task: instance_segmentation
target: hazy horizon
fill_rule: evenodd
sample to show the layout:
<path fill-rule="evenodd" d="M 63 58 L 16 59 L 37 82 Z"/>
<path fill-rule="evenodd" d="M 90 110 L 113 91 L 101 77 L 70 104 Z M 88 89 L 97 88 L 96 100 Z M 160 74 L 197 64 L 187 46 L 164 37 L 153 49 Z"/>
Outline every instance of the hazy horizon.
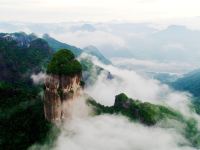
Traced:
<path fill-rule="evenodd" d="M 55 1 L 51 0 L 42 0 L 44 1 L 36 0 L 23 0 L 19 1 L 13 0 L 0 0 L 0 9 L 1 15 L 0 17 L 1 21 L 33 22 L 35 23 L 39 22 L 48 23 L 76 21 L 106 22 L 116 20 L 116 21 L 131 22 L 137 22 L 160 23 L 171 23 L 180 22 L 185 23 L 189 22 L 195 26 L 194 20 L 199 20 L 200 12 L 198 7 L 200 3 L 198 0 L 193 0 L 189 1 L 185 0 L 120 0 L 116 1 L 112 0 L 83 0 L 85 1 L 77 0 L 72 1 L 68 0 L 59 0 Z M 191 11 L 184 11 L 189 10 Z"/>

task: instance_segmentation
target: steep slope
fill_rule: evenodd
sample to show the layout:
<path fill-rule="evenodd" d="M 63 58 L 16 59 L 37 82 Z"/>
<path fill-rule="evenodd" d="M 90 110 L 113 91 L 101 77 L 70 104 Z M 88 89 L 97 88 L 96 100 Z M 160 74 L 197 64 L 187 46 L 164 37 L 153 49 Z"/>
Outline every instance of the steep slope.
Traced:
<path fill-rule="evenodd" d="M 196 70 L 191 72 L 187 74 L 186 74 L 181 78 L 177 79 L 175 82 L 171 83 L 171 85 L 174 89 L 183 91 L 187 91 L 194 95 L 196 97 L 200 97 L 200 70 Z"/>
<path fill-rule="evenodd" d="M 44 34 L 43 37 L 44 40 L 47 41 L 50 46 L 50 48 L 51 46 L 53 50 L 56 51 L 60 49 L 67 49 L 73 52 L 75 56 L 77 56 L 81 54 L 82 52 L 82 50 L 81 49 L 74 46 L 69 45 L 65 43 L 63 43 L 51 37 L 47 34 Z"/>
<path fill-rule="evenodd" d="M 43 102 L 40 95 L 41 90 L 43 86 L 35 85 L 33 83 L 29 76 L 33 73 L 41 71 L 46 66 L 48 59 L 52 56 L 51 50 L 46 41 L 42 39 L 36 38 L 37 37 L 32 38 L 33 35 L 28 35 L 23 33 L 19 33 L 9 34 L 4 33 L 0 35 L 0 71 L 1 69 L 0 78 L 0 141 L 0 145 L 1 149 L 15 150 L 18 149 L 25 150 L 31 145 L 37 142 L 39 143 L 43 143 L 52 125 L 44 119 L 43 108 Z"/>
<path fill-rule="evenodd" d="M 97 57 L 99 60 L 105 64 L 111 64 L 111 63 L 108 59 L 104 57 L 96 47 L 92 46 L 87 46 L 89 47 L 86 47 L 83 49 L 84 51 L 85 52 L 92 55 Z"/>
<path fill-rule="evenodd" d="M 103 56 L 97 48 L 93 46 L 89 46 L 83 49 L 78 48 L 74 46 L 69 45 L 65 43 L 63 43 L 51 37 L 47 34 L 45 34 L 44 36 L 43 34 L 43 39 L 47 41 L 51 48 L 55 51 L 56 51 L 60 49 L 67 49 L 71 51 L 72 51 L 72 52 L 76 57 L 81 55 L 84 52 L 93 56 L 97 57 L 102 63 L 107 64 L 111 64 L 111 63 L 108 59 Z"/>
<path fill-rule="evenodd" d="M 15 149 L 25 150 L 33 144 L 36 143 L 43 143 L 47 137 L 48 133 L 52 126 L 50 123 L 45 120 L 43 110 L 43 103 L 41 98 L 39 94 L 41 90 L 39 86 L 33 86 L 26 84 L 21 85 L 1 83 L 0 86 L 0 143 L 0 149 L 5 150 L 17 150 Z"/>
<path fill-rule="evenodd" d="M 0 76 L 0 80 L 12 82 L 22 79 L 20 80 L 28 79 L 31 73 L 41 71 L 42 67 L 52 54 L 50 47 L 49 47 L 47 42 L 42 39 L 37 38 L 33 38 L 33 40 L 30 40 L 32 36 L 26 35 L 23 40 L 21 40 L 21 36 L 19 39 L 15 37 L 16 38 L 8 38 L 10 39 L 5 38 L 5 36 L 1 37 L 0 35 L 0 68 L 1 72 Z M 9 33 L 6 37 L 10 36 L 12 37 Z M 21 33 L 15 33 L 18 35 Z M 26 44 L 21 44 L 24 43 Z"/>
<path fill-rule="evenodd" d="M 81 87 L 82 71 L 82 67 L 80 63 L 75 59 L 75 57 L 71 51 L 64 49 L 58 51 L 54 54 L 52 59 L 48 65 L 47 70 L 48 77 L 46 79 L 45 84 L 44 105 L 45 118 L 49 121 L 56 123 L 61 121 L 66 118 L 70 116 L 70 108 L 72 105 L 76 97 L 80 96 Z"/>

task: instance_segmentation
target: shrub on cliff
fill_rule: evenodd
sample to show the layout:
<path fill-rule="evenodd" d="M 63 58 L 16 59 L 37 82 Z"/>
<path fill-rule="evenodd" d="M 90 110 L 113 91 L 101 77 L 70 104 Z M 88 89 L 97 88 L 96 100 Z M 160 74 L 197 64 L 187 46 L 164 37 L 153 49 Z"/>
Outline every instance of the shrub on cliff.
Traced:
<path fill-rule="evenodd" d="M 124 93 L 120 93 L 122 94 L 116 95 L 114 105 L 110 107 L 107 107 L 97 103 L 93 100 L 89 100 L 89 104 L 91 104 L 98 113 L 98 114 L 105 113 L 120 113 L 128 117 L 132 120 L 137 120 L 147 125 L 153 125 L 165 118 L 179 120 L 183 119 L 182 118 L 182 116 L 177 112 L 167 107 L 159 105 L 155 105 L 147 102 L 144 102 L 144 103 L 138 100 L 134 100 L 130 98 L 128 98 Z"/>
<path fill-rule="evenodd" d="M 75 58 L 74 54 L 69 50 L 65 49 L 62 49 L 60 50 L 54 54 L 52 59 L 48 65 L 47 69 L 47 73 L 50 74 L 65 75 L 69 75 L 80 74 L 82 70 L 82 66 L 81 65 Z"/>

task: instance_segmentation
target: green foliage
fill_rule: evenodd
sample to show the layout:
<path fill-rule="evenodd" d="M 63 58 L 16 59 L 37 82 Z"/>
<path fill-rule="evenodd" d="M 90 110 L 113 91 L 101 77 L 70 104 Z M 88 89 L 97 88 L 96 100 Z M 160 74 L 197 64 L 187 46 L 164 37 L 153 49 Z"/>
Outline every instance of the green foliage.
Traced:
<path fill-rule="evenodd" d="M 46 40 L 44 41 L 47 41 L 51 48 L 55 51 L 57 51 L 61 49 L 67 49 L 69 50 L 76 56 L 80 55 L 82 52 L 83 51 L 79 48 L 66 44 L 58 41 L 46 34 L 42 37 Z"/>
<path fill-rule="evenodd" d="M 82 70 L 82 67 L 80 63 L 76 60 L 75 61 L 75 56 L 73 54 L 70 50 L 63 49 L 61 50 L 60 50 L 54 54 L 52 59 L 48 65 L 47 69 L 47 73 L 50 74 L 65 75 L 69 75 L 80 74 Z"/>
<path fill-rule="evenodd" d="M 58 51 L 60 49 L 67 49 L 71 51 L 75 56 L 79 56 L 84 52 L 95 56 L 102 62 L 106 64 L 111 64 L 111 62 L 100 53 L 99 50 L 94 47 L 91 47 L 91 46 L 84 49 L 83 50 L 74 46 L 69 45 L 65 43 L 63 43 L 51 37 L 47 34 L 46 33 L 43 37 L 43 39 L 45 39 L 53 50 L 56 51 Z"/>
<path fill-rule="evenodd" d="M 157 105 L 152 104 L 147 102 L 143 103 L 141 101 L 135 100 L 128 98 L 123 92 L 115 97 L 115 101 L 114 106 L 109 107 L 96 103 L 93 99 L 92 101 L 91 97 L 89 101 L 88 99 L 88 103 L 91 104 L 97 113 L 97 114 L 106 113 L 120 113 L 128 117 L 132 120 L 140 121 L 141 122 L 147 125 L 153 125 L 163 119 L 174 119 L 181 120 L 182 118 L 181 114 L 169 108 L 163 106 Z"/>
<path fill-rule="evenodd" d="M 47 44 L 44 40 L 40 39 L 35 39 L 35 40 L 31 42 L 29 47 L 19 47 L 15 41 L 0 40 L 0 65 L 1 71 L 0 80 L 5 81 L 14 82 L 18 80 L 23 80 L 29 78 L 30 74 L 31 74 L 35 71 L 41 71 L 42 66 L 44 65 L 51 56 L 51 51 Z"/>
<path fill-rule="evenodd" d="M 184 133 L 187 139 L 189 139 L 190 142 L 196 147 L 200 148 L 200 131 L 198 129 L 198 124 L 196 120 L 194 119 L 188 119 L 190 120 L 186 121 L 186 124 L 185 133 Z"/>
<path fill-rule="evenodd" d="M 126 114 L 129 118 L 138 120 L 148 125 L 152 125 L 158 122 L 163 119 L 167 118 L 174 119 L 180 119 L 182 118 L 180 114 L 177 112 L 166 107 L 160 105 L 156 105 L 146 102 L 143 103 L 137 100 L 132 100 L 134 99 L 129 98 L 124 94 L 123 93 L 116 96 L 114 107 L 120 112 L 122 112 Z"/>
<path fill-rule="evenodd" d="M 87 104 L 93 108 L 94 109 L 94 113 L 95 115 L 99 115 L 103 113 L 107 113 L 111 114 L 115 113 L 114 107 L 112 105 L 111 107 L 102 105 L 102 104 L 96 102 L 93 98 L 89 97 L 87 100 Z"/>
<path fill-rule="evenodd" d="M 35 143 L 41 143 L 45 140 L 47 135 L 50 130 L 52 125 L 46 121 L 44 117 L 43 102 L 41 98 L 40 94 L 42 87 L 33 85 L 30 76 L 33 72 L 37 72 L 41 71 L 43 66 L 47 65 L 48 60 L 51 56 L 51 51 L 48 45 L 44 40 L 35 38 L 37 39 L 31 41 L 29 47 L 24 47 L 20 46 L 14 41 L 0 40 L 0 66 L 1 70 L 0 77 L 0 149 L 11 150 L 17 150 L 15 149 L 26 150 L 30 146 Z"/>
<path fill-rule="evenodd" d="M 141 103 L 139 107 L 140 108 L 138 112 L 139 116 L 140 116 L 140 120 L 149 125 L 157 123 L 160 119 L 164 119 L 160 116 L 162 116 L 161 112 L 162 113 L 159 108 L 159 106 L 156 106 L 146 102 L 147 103 Z M 163 117 L 165 117 L 164 115 Z"/>
<path fill-rule="evenodd" d="M 146 102 L 143 103 L 140 101 L 129 98 L 123 93 L 116 96 L 114 106 L 109 107 L 100 104 L 90 97 L 87 102 L 88 102 L 89 107 L 90 106 L 94 109 L 95 115 L 104 114 L 102 113 L 115 114 L 121 114 L 128 117 L 131 120 L 135 121 L 139 121 L 144 124 L 150 126 L 148 125 L 153 125 L 161 121 L 166 121 L 169 119 L 175 120 L 179 122 L 184 125 L 183 131 L 182 133 L 191 143 L 194 147 L 200 148 L 200 132 L 198 128 L 198 124 L 196 120 L 192 118 L 188 119 L 187 119 L 182 115 L 178 112 L 175 111 L 170 108 L 164 106 L 156 105 Z M 173 124 L 169 124 L 170 127 L 177 127 Z"/>
<path fill-rule="evenodd" d="M 45 140 L 52 126 L 50 123 L 45 120 L 43 111 L 43 103 L 41 98 L 39 94 L 41 87 L 28 85 L 29 84 L 23 83 L 15 84 L 13 85 L 5 83 L 0 83 L 0 112 L 0 146 L 2 149 L 13 150 L 20 149 L 25 150 L 33 144 L 37 142 L 42 144 Z"/>
<path fill-rule="evenodd" d="M 59 98 L 63 98 L 63 91 L 61 87 L 59 87 L 57 91 L 59 96 L 61 97 Z"/>
<path fill-rule="evenodd" d="M 83 60 L 82 58 L 80 62 L 82 66 L 82 70 L 84 71 L 84 77 L 83 75 L 84 79 L 84 82 L 85 80 L 86 84 L 90 85 L 94 84 L 97 80 L 99 74 L 103 71 L 105 71 L 105 72 L 107 71 L 102 68 L 98 66 L 94 65 L 90 59 L 84 58 Z"/>
<path fill-rule="evenodd" d="M 128 97 L 123 93 L 120 94 L 115 97 L 115 104 L 114 104 L 116 108 L 119 108 L 120 110 L 120 108 L 123 104 L 123 103 L 127 101 Z"/>
<path fill-rule="evenodd" d="M 191 109 L 195 111 L 196 113 L 200 115 L 200 101 L 199 97 L 197 98 L 198 97 L 194 98 L 193 97 Z"/>
<path fill-rule="evenodd" d="M 0 82 L 0 90 L 3 90 L 8 89 L 12 87 L 12 85 L 6 82 L 2 82 L 4 81 Z"/>

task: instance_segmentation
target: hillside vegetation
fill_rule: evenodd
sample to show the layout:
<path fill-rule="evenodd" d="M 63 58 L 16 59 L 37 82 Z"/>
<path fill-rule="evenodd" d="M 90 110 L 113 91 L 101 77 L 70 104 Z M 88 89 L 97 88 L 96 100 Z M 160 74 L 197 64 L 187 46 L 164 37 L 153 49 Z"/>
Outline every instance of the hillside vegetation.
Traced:
<path fill-rule="evenodd" d="M 188 118 L 184 116 L 180 113 L 168 107 L 159 105 L 155 105 L 147 102 L 143 102 L 129 98 L 123 93 L 121 93 L 115 97 L 115 102 L 113 106 L 105 106 L 96 102 L 93 98 L 88 98 L 88 105 L 92 107 L 95 115 L 105 114 L 109 114 L 122 115 L 128 117 L 131 121 L 135 121 L 143 123 L 143 124 L 148 126 L 152 126 L 158 123 L 160 123 L 162 127 L 167 128 L 171 127 L 172 128 L 177 128 L 177 130 L 179 130 L 176 124 L 172 124 L 166 122 L 169 120 L 173 120 L 179 122 L 179 123 L 184 125 L 184 128 L 182 132 L 183 136 L 188 139 L 194 147 L 200 148 L 200 132 L 198 128 L 198 124 L 196 120 L 193 118 Z"/>
<path fill-rule="evenodd" d="M 47 69 L 47 73 L 50 74 L 65 75 L 69 75 L 80 74 L 82 70 L 82 66 L 81 65 L 75 58 L 74 54 L 69 50 L 65 49 L 61 49 L 54 54 L 52 59 L 48 65 Z"/>

